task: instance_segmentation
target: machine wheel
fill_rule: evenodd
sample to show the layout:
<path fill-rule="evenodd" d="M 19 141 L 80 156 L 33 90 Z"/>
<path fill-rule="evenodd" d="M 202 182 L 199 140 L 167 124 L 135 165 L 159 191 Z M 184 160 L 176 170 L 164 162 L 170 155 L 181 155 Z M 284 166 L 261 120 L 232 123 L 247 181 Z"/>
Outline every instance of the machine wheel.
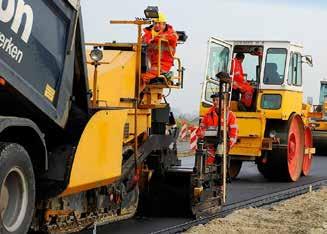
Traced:
<path fill-rule="evenodd" d="M 28 154 L 22 146 L 14 143 L 0 143 L 0 218 L 0 233 L 8 234 L 15 233 L 27 233 L 33 216 L 35 201 L 35 182 L 32 164 Z"/>
<path fill-rule="evenodd" d="M 304 150 L 304 125 L 302 120 L 300 116 L 294 113 L 290 118 L 287 124 L 279 123 L 271 127 L 278 130 L 276 131 L 279 132 L 279 137 L 281 137 L 281 145 L 274 145 L 272 150 L 266 152 L 266 160 L 264 164 L 258 162 L 258 168 L 261 173 L 266 178 L 270 180 L 287 181 L 295 182 L 299 179 L 301 175 L 302 169 Z"/>
<path fill-rule="evenodd" d="M 303 161 L 302 171 L 302 175 L 307 176 L 309 175 L 311 169 L 312 159 L 312 154 L 304 154 Z M 311 129 L 308 127 L 306 127 L 304 133 L 304 142 L 305 148 L 312 148 L 313 146 L 313 139 Z"/>
<path fill-rule="evenodd" d="M 242 161 L 240 160 L 231 160 L 230 163 L 229 172 L 229 176 L 230 174 L 231 179 L 236 179 L 236 178 L 238 175 L 241 169 L 242 165 Z"/>
<path fill-rule="evenodd" d="M 302 169 L 304 150 L 304 129 L 302 120 L 300 116 L 299 115 L 295 115 L 291 117 L 288 134 L 287 156 L 287 160 L 288 178 L 291 181 L 297 181 L 301 175 Z"/>

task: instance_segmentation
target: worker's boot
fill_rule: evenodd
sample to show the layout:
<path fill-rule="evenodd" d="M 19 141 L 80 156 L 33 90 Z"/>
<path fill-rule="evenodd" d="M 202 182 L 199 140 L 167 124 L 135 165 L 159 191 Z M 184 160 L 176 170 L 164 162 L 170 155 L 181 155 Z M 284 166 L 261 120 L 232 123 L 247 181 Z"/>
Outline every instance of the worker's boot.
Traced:
<path fill-rule="evenodd" d="M 163 78 L 157 77 L 158 78 L 151 79 L 149 83 L 150 84 L 152 85 L 163 84 L 165 83 Z"/>

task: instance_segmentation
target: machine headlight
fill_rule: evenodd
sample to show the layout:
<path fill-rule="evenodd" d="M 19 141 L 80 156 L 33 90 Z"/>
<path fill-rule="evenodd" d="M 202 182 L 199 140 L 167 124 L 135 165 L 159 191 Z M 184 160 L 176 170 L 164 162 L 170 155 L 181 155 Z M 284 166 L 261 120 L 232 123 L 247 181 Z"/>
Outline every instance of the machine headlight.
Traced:
<path fill-rule="evenodd" d="M 103 52 L 98 48 L 94 48 L 90 53 L 90 55 L 91 59 L 95 62 L 99 62 L 100 61 L 103 59 Z"/>
<path fill-rule="evenodd" d="M 144 11 L 145 17 L 149 19 L 152 19 L 159 18 L 159 10 L 157 6 L 148 6 Z"/>

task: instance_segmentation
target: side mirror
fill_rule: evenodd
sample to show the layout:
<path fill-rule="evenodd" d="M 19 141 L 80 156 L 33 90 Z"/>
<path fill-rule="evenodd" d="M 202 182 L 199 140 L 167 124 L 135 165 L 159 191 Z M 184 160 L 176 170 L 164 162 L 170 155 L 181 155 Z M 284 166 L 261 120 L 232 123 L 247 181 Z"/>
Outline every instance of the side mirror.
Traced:
<path fill-rule="evenodd" d="M 311 55 L 304 55 L 306 56 L 302 56 L 302 63 L 306 63 L 307 64 L 311 67 L 313 67 L 313 60 Z"/>

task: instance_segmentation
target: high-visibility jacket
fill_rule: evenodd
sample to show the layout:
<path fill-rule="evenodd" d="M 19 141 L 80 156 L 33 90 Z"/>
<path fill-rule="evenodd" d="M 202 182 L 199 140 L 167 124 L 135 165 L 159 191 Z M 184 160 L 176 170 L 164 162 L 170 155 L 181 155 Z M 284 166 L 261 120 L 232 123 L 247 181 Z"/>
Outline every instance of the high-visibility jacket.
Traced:
<path fill-rule="evenodd" d="M 143 43 L 148 45 L 147 51 L 147 55 L 151 63 L 151 69 L 159 67 L 158 66 L 159 44 L 158 44 L 160 37 L 168 41 L 169 43 L 162 41 L 161 46 L 161 64 L 160 62 L 161 68 L 161 73 L 169 72 L 173 64 L 174 59 L 173 57 L 175 54 L 177 44 L 178 36 L 171 25 L 167 24 L 166 23 L 166 28 L 162 32 L 158 33 L 154 31 L 153 26 L 148 27 L 144 28 Z"/>
<path fill-rule="evenodd" d="M 200 127 L 198 133 L 199 137 L 203 137 L 203 134 L 205 130 L 209 127 L 217 127 L 218 125 L 218 116 L 216 112 L 216 109 L 213 105 L 202 119 L 200 125 Z M 237 142 L 238 128 L 235 114 L 231 111 L 228 111 L 227 116 L 228 138 L 228 144 L 230 150 L 235 144 Z M 206 147 L 208 151 L 207 150 L 208 153 L 207 164 L 212 165 L 215 161 L 215 150 L 213 145 L 207 145 Z M 223 122 L 222 120 L 221 123 L 222 129 L 223 127 Z M 222 119 L 223 120 L 223 116 Z"/>
<path fill-rule="evenodd" d="M 244 78 L 244 74 L 242 64 L 240 60 L 235 58 L 232 61 L 232 65 L 231 70 L 232 68 L 231 74 L 234 74 L 234 83 L 244 83 L 245 79 Z M 232 87 L 235 89 L 238 87 L 234 86 Z"/>
<path fill-rule="evenodd" d="M 243 69 L 241 61 L 235 58 L 235 59 L 232 60 L 232 67 L 231 74 L 234 75 L 233 90 L 239 89 L 242 94 L 241 102 L 247 107 L 250 108 L 252 104 L 253 95 L 254 91 L 251 85 L 245 80 L 244 76 Z"/>
<path fill-rule="evenodd" d="M 231 111 L 228 111 L 227 116 L 227 128 L 229 141 L 228 142 L 229 148 L 233 147 L 237 141 L 238 131 L 238 127 L 236 118 L 235 114 Z M 217 127 L 218 125 L 218 116 L 216 112 L 216 107 L 212 106 L 206 114 L 201 121 L 200 128 L 201 126 L 202 131 L 208 128 L 209 127 Z M 222 115 L 221 126 L 222 128 L 223 126 L 223 117 Z"/>

